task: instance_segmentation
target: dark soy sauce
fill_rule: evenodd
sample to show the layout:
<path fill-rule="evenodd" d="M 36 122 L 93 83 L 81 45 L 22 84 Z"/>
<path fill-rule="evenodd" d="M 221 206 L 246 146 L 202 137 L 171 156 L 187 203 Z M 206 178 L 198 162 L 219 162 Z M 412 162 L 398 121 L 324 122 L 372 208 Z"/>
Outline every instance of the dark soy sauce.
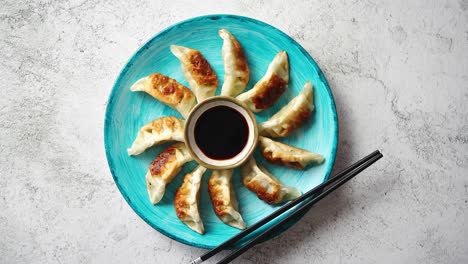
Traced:
<path fill-rule="evenodd" d="M 217 106 L 207 110 L 200 116 L 195 125 L 194 135 L 196 143 L 201 150 L 207 157 L 218 160 L 224 160 L 232 158 L 241 152 L 246 145 L 249 134 L 247 122 L 243 115 L 233 108 L 225 106 Z"/>

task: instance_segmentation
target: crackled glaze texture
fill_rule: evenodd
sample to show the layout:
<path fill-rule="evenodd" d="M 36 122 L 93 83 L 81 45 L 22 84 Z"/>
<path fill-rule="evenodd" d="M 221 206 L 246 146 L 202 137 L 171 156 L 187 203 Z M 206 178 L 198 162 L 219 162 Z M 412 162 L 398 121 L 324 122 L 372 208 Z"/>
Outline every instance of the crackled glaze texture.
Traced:
<path fill-rule="evenodd" d="M 340 124 L 340 139 L 334 171 L 338 171 L 376 148 L 384 152 L 385 158 L 319 204 L 289 230 L 245 253 L 233 263 L 467 263 L 468 211 L 468 90 L 468 4 L 467 0 L 389 1 L 294 1 L 251 1 L 120 1 L 75 0 L 71 1 L 7 0 L 1 2 L 0 15 L 0 137 L 0 171 L 0 263 L 187 263 L 206 251 L 171 240 L 148 225 L 129 207 L 116 186 L 107 165 L 103 143 L 104 115 L 109 94 L 117 76 L 131 55 L 156 33 L 175 23 L 188 18 L 213 13 L 231 13 L 256 18 L 277 27 L 298 41 L 318 62 L 329 82 L 336 102 Z M 228 253 L 223 251 L 215 261 Z"/>

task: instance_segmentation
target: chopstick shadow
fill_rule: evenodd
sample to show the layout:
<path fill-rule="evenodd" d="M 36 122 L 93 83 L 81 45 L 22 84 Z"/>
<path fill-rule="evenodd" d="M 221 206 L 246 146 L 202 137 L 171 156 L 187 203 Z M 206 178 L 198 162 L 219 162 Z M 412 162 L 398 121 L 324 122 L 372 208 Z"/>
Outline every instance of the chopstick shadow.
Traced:
<path fill-rule="evenodd" d="M 278 236 L 268 241 L 255 245 L 255 249 L 251 249 L 231 263 L 280 263 L 279 259 L 283 259 L 286 263 L 289 256 L 294 255 L 296 256 L 310 253 L 310 257 L 315 258 L 323 254 L 320 247 L 314 248 L 310 248 L 305 252 L 301 250 L 305 241 L 312 241 L 316 239 L 327 235 L 327 231 L 335 222 L 339 222 L 351 209 L 348 208 L 348 203 L 342 189 L 338 189 L 327 197 L 305 214 L 303 218 L 295 225 Z"/>
<path fill-rule="evenodd" d="M 346 184 L 332 193 L 315 206 L 308 212 L 304 216 L 299 222 L 283 233 L 269 241 L 256 245 L 254 249 L 249 250 L 231 263 L 277 263 L 282 256 L 296 255 L 303 255 L 301 248 L 305 241 L 312 241 L 319 237 L 327 235 L 327 231 L 334 223 L 339 221 L 356 208 L 356 205 L 351 205 L 351 201 L 347 198 L 345 188 L 347 188 Z M 339 144 L 334 166 L 331 177 L 359 159 L 353 156 L 353 150 L 352 139 L 348 137 L 352 134 L 353 127 L 351 121 L 346 118 L 346 112 L 340 109 L 339 105 L 343 105 L 344 95 L 337 93 L 340 91 L 334 91 L 334 96 L 337 107 L 339 122 Z M 305 258 L 309 257 L 314 258 L 324 254 L 319 247 L 307 250 Z M 231 251 L 226 251 L 219 254 L 219 259 L 225 257 Z M 334 87 L 332 79 L 329 86 Z M 310 260 L 303 259 L 306 262 L 310 262 Z M 287 257 L 282 260 L 288 261 Z M 288 226 L 287 222 L 284 226 Z"/>

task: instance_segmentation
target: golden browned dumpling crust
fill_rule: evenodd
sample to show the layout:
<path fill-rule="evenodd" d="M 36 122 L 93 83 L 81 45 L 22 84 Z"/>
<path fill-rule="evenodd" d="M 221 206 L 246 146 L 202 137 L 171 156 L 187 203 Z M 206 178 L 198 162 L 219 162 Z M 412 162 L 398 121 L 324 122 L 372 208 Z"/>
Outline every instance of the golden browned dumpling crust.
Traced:
<path fill-rule="evenodd" d="M 305 169 L 306 166 L 313 163 L 318 164 L 322 163 L 324 160 L 323 156 L 303 149 L 294 147 L 265 137 L 259 136 L 259 147 L 262 154 L 265 159 L 272 163 L 289 167 L 297 169 Z"/>
<path fill-rule="evenodd" d="M 216 75 L 214 71 L 210 65 L 200 52 L 195 50 L 188 54 L 189 58 L 190 64 L 188 64 L 188 69 L 193 73 L 193 77 L 195 81 L 202 85 L 217 87 L 218 85 L 218 80 Z"/>
<path fill-rule="evenodd" d="M 153 161 L 150 165 L 146 175 L 147 190 L 151 201 L 153 204 L 157 204 L 162 198 L 165 192 L 165 188 L 168 183 L 172 181 L 175 176 L 180 172 L 184 164 L 192 160 L 193 159 L 184 143 L 177 143 L 164 149 Z"/>
<path fill-rule="evenodd" d="M 252 101 L 256 109 L 266 109 L 272 106 L 283 93 L 286 88 L 288 83 L 274 73 L 269 80 L 260 87 L 258 93 L 252 97 Z"/>
<path fill-rule="evenodd" d="M 186 119 L 191 109 L 195 106 L 196 102 L 196 98 L 189 89 L 175 80 L 160 73 L 154 73 L 137 81 L 131 88 L 132 91 L 143 91 L 149 94 L 156 99 L 179 111 Z"/>
<path fill-rule="evenodd" d="M 285 201 L 297 198 L 301 195 L 300 191 L 295 188 L 282 184 L 281 182 L 263 167 L 256 164 L 255 160 L 251 157 L 246 163 L 242 165 L 241 169 L 242 179 L 244 186 L 257 195 L 257 197 L 269 204 L 276 204 Z"/>
<path fill-rule="evenodd" d="M 231 179 L 233 172 L 232 168 L 229 170 L 214 170 L 209 180 L 208 184 L 208 188 L 210 197 L 215 213 L 221 221 L 227 224 L 236 228 L 243 229 L 247 226 L 246 225 L 238 211 L 238 205 L 237 201 L 232 184 Z"/>
<path fill-rule="evenodd" d="M 259 112 L 272 106 L 284 92 L 288 86 L 289 78 L 289 65 L 288 56 L 285 51 L 280 51 L 275 56 L 271 63 L 270 63 L 266 72 L 262 78 L 255 84 L 253 88 L 237 96 L 237 99 L 242 102 L 254 112 Z"/>
<path fill-rule="evenodd" d="M 178 141 L 183 142 L 184 140 L 183 132 L 184 132 L 185 121 L 177 118 L 173 116 L 168 116 L 156 119 L 142 127 L 139 131 L 131 147 L 127 150 L 129 155 L 136 155 L 140 154 L 150 147 L 169 141 Z"/>
<path fill-rule="evenodd" d="M 286 105 L 266 121 L 259 124 L 259 133 L 261 136 L 272 137 L 284 137 L 289 135 L 305 124 L 311 115 L 314 109 L 312 84 L 308 81 L 307 81 L 301 92 Z"/>
<path fill-rule="evenodd" d="M 180 220 L 190 228 L 198 233 L 203 234 L 204 232 L 204 228 L 203 223 L 200 216 L 198 207 L 199 199 L 199 193 L 201 181 L 202 177 L 206 170 L 207 169 L 199 165 L 197 168 L 190 173 L 186 174 L 182 184 L 177 191 L 175 196 L 174 203 L 174 207 L 177 215 Z"/>
<path fill-rule="evenodd" d="M 224 80 L 221 92 L 221 95 L 234 97 L 241 93 L 245 88 L 249 80 L 250 75 L 250 71 L 244 51 L 240 43 L 231 33 L 224 29 L 219 30 L 219 36 L 224 40 L 222 49 L 222 53 L 224 65 Z"/>

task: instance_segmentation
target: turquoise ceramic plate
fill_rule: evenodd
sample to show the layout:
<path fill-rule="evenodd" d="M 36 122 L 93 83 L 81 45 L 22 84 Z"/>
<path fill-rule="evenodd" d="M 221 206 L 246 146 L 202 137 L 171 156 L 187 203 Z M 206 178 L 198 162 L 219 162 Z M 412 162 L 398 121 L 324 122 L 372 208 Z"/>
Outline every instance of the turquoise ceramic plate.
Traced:
<path fill-rule="evenodd" d="M 337 147 L 338 127 L 335 105 L 328 83 L 317 64 L 301 46 L 286 34 L 267 24 L 250 18 L 228 15 L 211 15 L 190 19 L 174 25 L 156 35 L 133 55 L 118 77 L 108 101 L 105 123 L 105 145 L 108 163 L 116 184 L 126 200 L 136 213 L 155 229 L 169 237 L 186 244 L 204 248 L 212 248 L 241 231 L 224 224 L 214 214 L 207 190 L 207 183 L 209 172 L 205 174 L 201 188 L 200 201 L 200 211 L 206 230 L 205 235 L 200 235 L 191 230 L 178 220 L 173 207 L 173 201 L 176 190 L 181 184 L 184 175 L 196 167 L 196 162 L 189 163 L 168 187 L 161 203 L 155 206 L 150 203 L 145 184 L 145 174 L 151 161 L 167 145 L 155 147 L 136 157 L 127 156 L 126 149 L 130 146 L 140 127 L 158 117 L 171 115 L 180 116 L 177 112 L 143 93 L 133 93 L 128 89 L 138 79 L 154 72 L 160 72 L 169 76 L 188 86 L 182 75 L 179 62 L 171 53 L 169 47 L 172 43 L 199 49 L 215 70 L 220 81 L 219 91 L 222 84 L 224 72 L 221 54 L 222 40 L 218 35 L 218 29 L 226 28 L 239 40 L 244 48 L 251 71 L 249 89 L 261 78 L 276 53 L 282 50 L 287 51 L 291 67 L 289 88 L 272 108 L 257 115 L 257 120 L 261 122 L 276 112 L 290 100 L 299 93 L 306 80 L 311 80 L 314 86 L 316 110 L 308 124 L 289 137 L 280 141 L 322 154 L 327 159 L 324 163 L 304 171 L 289 169 L 267 163 L 258 152 L 254 154 L 259 164 L 263 165 L 287 185 L 293 186 L 305 192 L 323 182 L 330 174 L 333 164 Z M 237 169 L 233 178 L 234 187 L 239 201 L 240 211 L 244 219 L 249 226 L 273 212 L 277 207 L 268 205 L 260 200 L 243 186 Z"/>

